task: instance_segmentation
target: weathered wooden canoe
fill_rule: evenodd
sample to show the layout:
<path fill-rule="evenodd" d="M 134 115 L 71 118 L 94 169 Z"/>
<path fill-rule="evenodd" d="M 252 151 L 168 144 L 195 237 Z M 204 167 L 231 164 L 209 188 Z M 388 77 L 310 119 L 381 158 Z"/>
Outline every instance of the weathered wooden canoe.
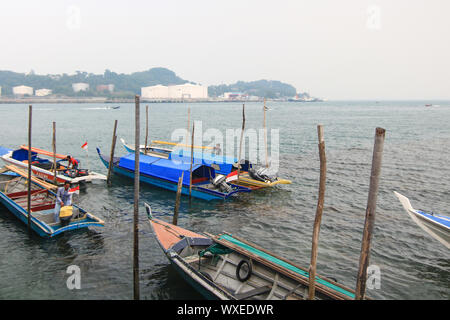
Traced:
<path fill-rule="evenodd" d="M 57 187 L 47 183 L 35 177 L 32 177 L 31 196 L 31 229 L 41 237 L 50 238 L 67 231 L 94 226 L 104 226 L 104 221 L 80 208 L 73 204 L 74 215 L 69 224 L 64 226 L 59 223 L 54 223 L 54 210 L 56 199 L 56 194 L 51 190 Z M 28 224 L 27 199 L 28 197 L 28 191 L 26 173 L 15 167 L 11 166 L 6 166 L 12 170 L 0 174 L 0 202 L 13 214 L 26 225 Z"/>
<path fill-rule="evenodd" d="M 415 210 L 412 206 L 408 198 L 394 191 L 394 193 L 397 197 L 401 203 L 405 210 L 415 223 L 430 235 L 434 238 L 440 242 L 450 250 L 450 217 L 443 215 L 431 213 L 427 213 L 419 210 Z"/>
<path fill-rule="evenodd" d="M 146 205 L 146 209 L 153 232 L 160 246 L 175 269 L 196 289 L 205 297 L 209 299 L 236 300 L 250 299 L 267 300 L 293 300 L 304 299 L 308 296 L 309 278 L 308 271 L 281 257 L 234 235 L 226 233 L 216 236 L 193 232 L 152 217 L 150 206 Z M 355 295 L 354 291 L 330 279 L 317 275 L 315 285 L 316 299 L 326 299 L 347 300 L 354 299 Z"/>

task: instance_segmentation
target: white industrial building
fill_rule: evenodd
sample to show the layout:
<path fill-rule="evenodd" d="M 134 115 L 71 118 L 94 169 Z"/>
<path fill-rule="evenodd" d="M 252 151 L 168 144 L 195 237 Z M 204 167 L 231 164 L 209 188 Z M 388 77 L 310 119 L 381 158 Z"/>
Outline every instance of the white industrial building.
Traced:
<path fill-rule="evenodd" d="M 208 90 L 206 86 L 197 85 L 186 83 L 187 84 L 166 86 L 160 85 L 145 87 L 141 88 L 141 97 L 151 99 L 204 99 L 208 98 Z"/>
<path fill-rule="evenodd" d="M 73 83 L 72 86 L 74 92 L 86 91 L 89 90 L 89 84 L 87 83 Z"/>
<path fill-rule="evenodd" d="M 52 94 L 52 90 L 43 88 L 44 89 L 39 89 L 35 91 L 35 95 L 38 96 L 47 96 Z"/>
<path fill-rule="evenodd" d="M 16 95 L 20 96 L 27 95 L 33 95 L 33 89 L 34 88 L 22 85 L 21 86 L 17 86 L 13 87 L 13 94 Z"/>

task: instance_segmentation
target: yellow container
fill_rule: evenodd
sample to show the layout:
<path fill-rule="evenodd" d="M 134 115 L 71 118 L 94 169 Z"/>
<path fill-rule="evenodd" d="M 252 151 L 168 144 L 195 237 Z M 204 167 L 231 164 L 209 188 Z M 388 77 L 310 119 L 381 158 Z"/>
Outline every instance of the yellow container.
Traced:
<path fill-rule="evenodd" d="M 60 218 L 66 218 L 72 216 L 73 212 L 73 207 L 71 206 L 63 206 L 60 211 L 60 215 L 59 213 Z"/>

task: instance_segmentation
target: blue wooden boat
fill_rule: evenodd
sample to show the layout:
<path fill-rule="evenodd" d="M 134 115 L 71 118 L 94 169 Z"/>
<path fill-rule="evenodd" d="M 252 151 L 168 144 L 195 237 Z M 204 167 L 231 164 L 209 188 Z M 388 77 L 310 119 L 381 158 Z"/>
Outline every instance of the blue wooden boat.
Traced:
<path fill-rule="evenodd" d="M 73 204 L 73 217 L 67 225 L 54 222 L 54 210 L 56 199 L 56 194 L 49 189 L 54 187 L 35 177 L 32 177 L 31 196 L 31 229 L 40 236 L 46 238 L 51 238 L 68 231 L 95 226 L 104 226 L 104 221 Z M 10 171 L 0 174 L 0 203 L 26 225 L 28 224 L 27 200 L 28 196 L 28 192 L 26 173 L 16 168 L 14 172 Z"/>
<path fill-rule="evenodd" d="M 237 180 L 238 159 L 236 158 L 220 155 L 206 151 L 201 152 L 194 152 L 193 157 L 193 162 L 197 164 L 201 164 L 213 167 L 216 173 L 228 176 L 226 181 L 234 181 L 235 184 L 253 189 L 272 187 L 279 184 L 291 184 L 290 180 L 280 178 L 268 172 L 267 168 L 256 168 L 249 160 L 241 161 L 241 170 L 239 178 Z M 151 146 L 140 145 L 140 153 L 149 155 L 165 159 L 190 163 L 191 155 L 191 151 L 182 148 L 178 148 L 174 150 L 151 145 Z M 126 143 L 124 139 L 120 139 L 126 151 L 134 153 L 134 147 Z"/>
<path fill-rule="evenodd" d="M 397 197 L 401 203 L 407 213 L 417 225 L 425 231 L 435 239 L 440 242 L 450 250 L 450 217 L 444 215 L 424 212 L 424 211 L 414 209 L 411 204 L 408 198 L 404 196 L 399 193 L 394 191 L 394 193 Z"/>
<path fill-rule="evenodd" d="M 299 266 L 288 260 L 234 235 L 225 233 L 216 236 L 206 233 L 196 233 L 153 217 L 150 206 L 146 204 L 148 218 L 157 242 L 173 266 L 182 276 L 186 280 L 207 299 L 234 300 L 302 300 L 308 297 L 309 279 L 308 270 Z M 355 292 L 351 289 L 340 284 L 335 280 L 321 276 L 316 276 L 315 287 L 316 299 L 327 300 L 351 300 L 355 298 Z"/>
<path fill-rule="evenodd" d="M 140 181 L 152 185 L 176 192 L 177 190 L 178 179 L 183 175 L 182 190 L 182 194 L 189 195 L 190 175 L 190 163 L 173 161 L 172 160 L 146 155 L 140 155 Z M 201 199 L 208 200 L 226 199 L 241 192 L 250 192 L 251 189 L 226 182 L 223 175 L 216 175 L 215 170 L 211 167 L 199 164 L 194 164 L 192 168 L 192 196 Z M 134 152 L 122 157 L 114 157 L 113 162 L 113 172 L 127 177 L 134 178 L 135 158 Z M 96 149 L 103 164 L 108 168 L 109 166 L 109 157 L 102 155 L 100 149 Z"/>

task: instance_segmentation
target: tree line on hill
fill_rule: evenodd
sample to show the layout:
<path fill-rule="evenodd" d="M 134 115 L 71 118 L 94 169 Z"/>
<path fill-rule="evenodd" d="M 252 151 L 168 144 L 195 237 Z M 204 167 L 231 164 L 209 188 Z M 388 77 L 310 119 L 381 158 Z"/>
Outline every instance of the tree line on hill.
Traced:
<path fill-rule="evenodd" d="M 32 71 L 26 74 L 9 71 L 0 71 L 0 84 L 2 96 L 13 96 L 12 87 L 22 85 L 33 87 L 35 90 L 44 88 L 52 90 L 52 94 L 60 96 L 67 96 L 96 97 L 94 96 L 125 98 L 132 97 L 136 94 L 140 94 L 141 87 L 157 85 L 175 85 L 187 83 L 194 83 L 183 79 L 179 77 L 171 70 L 164 68 L 152 68 L 145 71 L 128 74 L 114 72 L 106 69 L 103 74 L 96 74 L 79 71 L 71 75 L 65 73 L 56 75 L 37 75 Z M 239 81 L 234 84 L 226 85 L 208 86 L 208 95 L 211 97 L 217 97 L 222 95 L 226 92 L 237 92 L 253 96 L 270 98 L 291 97 L 296 94 L 296 89 L 290 85 L 279 81 L 263 80 L 249 82 Z M 73 92 L 72 83 L 88 83 L 90 88 L 86 91 Z M 97 91 L 98 85 L 114 84 L 114 92 L 102 91 Z"/>

